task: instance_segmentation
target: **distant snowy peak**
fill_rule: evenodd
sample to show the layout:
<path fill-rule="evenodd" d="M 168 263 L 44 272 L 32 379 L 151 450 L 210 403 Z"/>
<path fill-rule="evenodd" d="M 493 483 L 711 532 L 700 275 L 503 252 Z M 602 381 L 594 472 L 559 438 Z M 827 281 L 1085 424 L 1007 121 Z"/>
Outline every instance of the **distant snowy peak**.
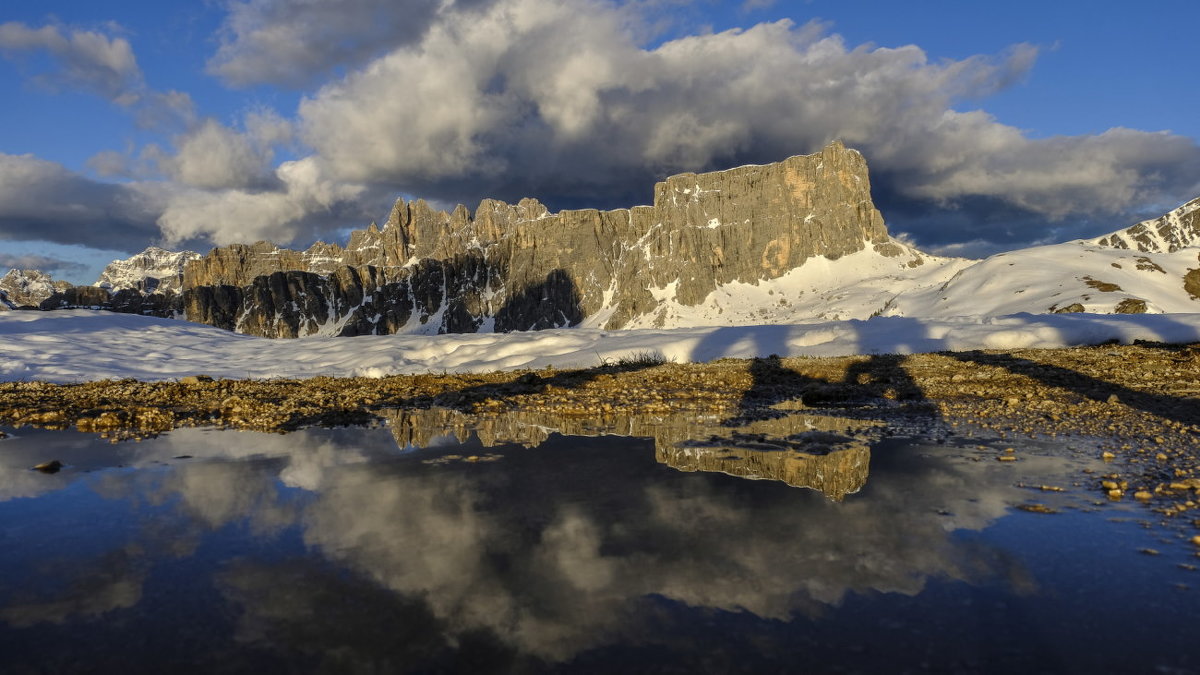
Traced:
<path fill-rule="evenodd" d="M 1133 250 L 1143 252 L 1168 253 L 1191 247 L 1200 247 L 1200 198 L 1197 198 L 1158 218 L 1144 221 L 1124 230 L 1112 233 L 1087 242 L 1107 247 Z"/>
<path fill-rule="evenodd" d="M 65 281 L 54 281 L 50 274 L 36 270 L 26 270 L 10 269 L 7 274 L 0 278 L 0 309 L 14 309 L 21 306 L 36 306 L 44 300 L 50 297 L 56 292 L 69 288 L 71 284 Z"/>
<path fill-rule="evenodd" d="M 190 251 L 171 252 L 157 247 L 150 247 L 128 259 L 112 261 L 104 270 L 94 285 L 115 292 L 126 289 L 131 289 L 146 293 L 179 293 L 182 289 L 183 270 L 187 262 L 202 257 L 198 253 Z"/>

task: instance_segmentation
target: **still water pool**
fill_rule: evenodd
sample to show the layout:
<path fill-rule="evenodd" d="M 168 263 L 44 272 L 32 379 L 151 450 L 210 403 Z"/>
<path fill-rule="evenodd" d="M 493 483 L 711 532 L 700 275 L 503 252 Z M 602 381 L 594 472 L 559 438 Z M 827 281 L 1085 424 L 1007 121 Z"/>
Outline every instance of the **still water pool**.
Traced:
<path fill-rule="evenodd" d="M 845 420 L 791 414 L 734 429 L 716 420 L 615 419 L 602 424 L 514 415 L 476 420 L 445 411 L 409 412 L 368 428 L 311 429 L 280 435 L 185 428 L 145 441 L 114 444 L 80 433 L 20 429 L 0 443 L 0 672 L 924 672 L 1200 672 L 1200 559 L 1182 534 L 1152 524 L 1151 512 L 1135 504 L 1097 503 L 1086 471 L 1104 471 L 1087 450 L 1049 442 L 1015 445 L 1017 462 L 996 461 L 1007 444 L 952 438 L 946 444 L 872 436 Z M 66 466 L 52 475 L 29 469 L 53 458 Z"/>

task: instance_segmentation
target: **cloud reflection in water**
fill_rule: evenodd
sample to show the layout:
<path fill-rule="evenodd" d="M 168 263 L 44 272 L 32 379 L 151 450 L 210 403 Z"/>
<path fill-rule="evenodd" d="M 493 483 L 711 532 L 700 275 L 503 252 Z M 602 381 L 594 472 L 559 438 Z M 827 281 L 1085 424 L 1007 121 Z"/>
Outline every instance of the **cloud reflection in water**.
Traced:
<path fill-rule="evenodd" d="M 266 541 L 295 526 L 309 553 L 276 561 L 241 558 L 227 562 L 214 578 L 223 597 L 241 610 L 238 640 L 286 652 L 337 653 L 365 649 L 364 658 L 445 658 L 447 648 L 468 643 L 481 654 L 563 661 L 598 646 L 652 640 L 662 617 L 654 603 L 742 613 L 782 621 L 841 604 L 848 593 L 919 593 L 930 578 L 973 581 L 997 577 L 1027 585 L 1022 572 L 996 551 L 953 535 L 957 529 L 983 529 L 1024 497 L 1013 485 L 1013 467 L 940 455 L 917 458 L 895 446 L 861 447 L 855 436 L 754 433 L 755 442 L 822 445 L 825 454 L 795 461 L 821 462 L 823 457 L 857 457 L 819 465 L 822 480 L 853 487 L 843 502 L 778 482 L 740 480 L 720 473 L 680 472 L 654 460 L 669 461 L 667 442 L 679 443 L 679 430 L 662 432 L 652 441 L 615 437 L 561 436 L 543 419 L 502 419 L 462 446 L 444 443 L 447 435 L 469 435 L 446 424 L 426 428 L 439 447 L 413 451 L 407 424 L 395 418 L 389 429 L 306 430 L 285 436 L 182 430 L 142 444 L 121 459 L 144 469 L 186 454 L 163 469 L 102 473 L 92 486 L 107 498 L 143 500 L 159 509 L 122 550 L 187 557 L 197 541 L 233 524 Z M 137 603 L 137 575 L 121 595 L 99 583 L 66 585 L 37 612 L 9 595 L 3 618 L 13 625 L 94 617 L 106 610 L 95 604 L 108 596 L 109 609 Z M 477 455 L 494 445 L 504 458 L 495 462 L 426 462 L 436 457 Z M 716 447 L 734 462 L 733 435 L 705 438 L 691 452 Z M 1069 460 L 1041 457 L 1027 463 L 1041 474 L 1065 472 Z M 358 639 L 377 634 L 383 624 L 409 641 L 402 655 L 390 641 Z M 110 562 L 103 556 L 79 562 L 99 580 L 112 576 Z M 827 471 L 863 472 L 840 482 Z M 876 474 L 862 487 L 867 456 Z M 330 598 L 359 598 L 348 606 Z M 791 421 L 811 431 L 812 420 Z"/>

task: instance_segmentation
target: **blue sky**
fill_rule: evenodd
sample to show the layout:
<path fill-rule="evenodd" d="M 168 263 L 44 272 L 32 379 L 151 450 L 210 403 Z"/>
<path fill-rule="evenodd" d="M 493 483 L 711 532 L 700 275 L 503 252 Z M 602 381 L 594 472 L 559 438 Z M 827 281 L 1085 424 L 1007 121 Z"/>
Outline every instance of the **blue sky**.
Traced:
<path fill-rule="evenodd" d="M 877 203 L 892 229 L 935 251 L 975 254 L 1105 233 L 1200 195 L 1200 65 L 1189 30 L 1200 20 L 1200 5 L 1190 2 L 926 2 L 605 0 L 283 0 L 94 3 L 7 1 L 0 18 L 0 266 L 40 266 L 74 282 L 91 283 L 106 260 L 155 244 L 196 249 L 264 238 L 299 247 L 381 218 L 398 196 L 421 196 L 442 204 L 534 195 L 554 208 L 627 206 L 648 201 L 653 181 L 678 171 L 707 170 L 812 152 L 834 137 L 862 150 L 870 162 Z"/>

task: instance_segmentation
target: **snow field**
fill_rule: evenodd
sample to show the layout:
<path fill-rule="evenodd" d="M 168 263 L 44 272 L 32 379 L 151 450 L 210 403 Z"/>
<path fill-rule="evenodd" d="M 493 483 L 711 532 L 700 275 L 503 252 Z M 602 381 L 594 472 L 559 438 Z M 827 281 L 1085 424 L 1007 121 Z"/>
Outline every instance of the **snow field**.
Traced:
<path fill-rule="evenodd" d="M 724 357 L 811 356 L 1056 347 L 1096 344 L 1113 339 L 1125 343 L 1140 339 L 1175 343 L 1200 342 L 1200 313 L 1119 315 L 1075 314 L 943 318 L 875 317 L 865 320 L 807 322 L 786 325 L 720 326 L 615 331 L 581 328 L 505 334 L 392 335 L 343 338 L 313 337 L 290 340 L 256 338 L 190 322 L 88 310 L 45 312 L 23 311 L 0 313 L 0 381 L 35 380 L 61 383 L 128 378 L 150 381 L 173 380 L 187 375 L 206 374 L 216 378 L 257 379 L 327 376 L 380 376 L 434 372 L 480 372 L 551 367 L 591 367 L 640 352 L 656 352 L 675 362 L 702 362 Z"/>

